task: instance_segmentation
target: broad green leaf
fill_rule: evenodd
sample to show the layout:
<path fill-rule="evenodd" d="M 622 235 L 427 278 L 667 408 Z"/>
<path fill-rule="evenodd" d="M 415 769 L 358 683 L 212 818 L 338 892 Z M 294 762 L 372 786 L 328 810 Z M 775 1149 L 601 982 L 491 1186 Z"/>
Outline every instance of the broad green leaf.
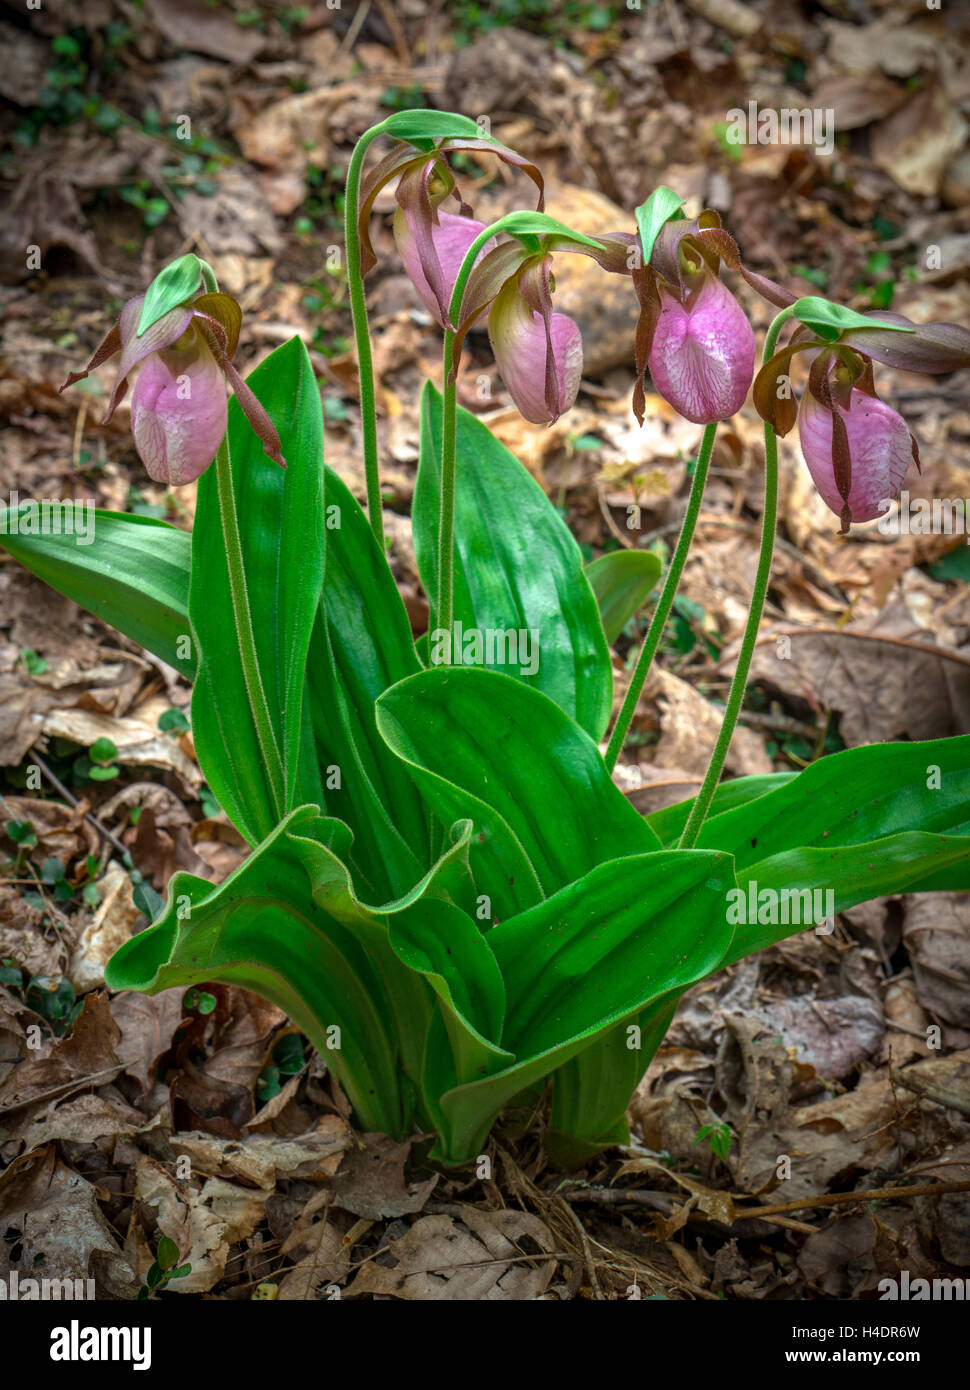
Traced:
<path fill-rule="evenodd" d="M 308 807 L 295 812 L 219 887 L 180 871 L 170 881 L 166 907 L 158 922 L 126 943 L 110 960 L 105 973 L 111 990 L 133 989 L 148 993 L 210 981 L 235 983 L 277 1003 L 303 1031 L 340 1080 L 362 1124 L 400 1136 L 405 1123 L 388 1006 L 378 970 L 357 936 L 325 908 L 327 887 L 342 869 L 327 845 L 334 828 Z"/>
<path fill-rule="evenodd" d="M 508 1000 L 503 1045 L 517 1055 L 515 1064 L 487 1078 L 454 1088 L 441 1099 L 445 1125 L 436 1153 L 445 1162 L 461 1162 L 478 1152 L 491 1124 L 505 1104 L 522 1089 L 559 1068 L 621 1024 L 635 1021 L 648 1009 L 660 1010 L 689 985 L 719 967 L 733 935 L 725 913 L 726 893 L 734 884 L 730 856 L 700 851 L 663 851 L 604 863 L 532 909 L 500 924 L 487 937 L 505 980 Z M 650 1061 L 644 1046 L 657 1045 L 652 1033 L 640 1039 L 643 1070 Z"/>
<path fill-rule="evenodd" d="M 739 777 L 721 782 L 716 789 L 711 807 L 711 819 L 723 812 L 745 804 L 795 779 L 800 774 L 793 771 Z M 674 848 L 682 835 L 694 804 L 693 797 L 645 815 L 645 820 L 657 834 L 665 847 Z"/>
<path fill-rule="evenodd" d="M 320 616 L 314 630 L 307 665 L 307 706 L 322 771 L 327 812 L 347 822 L 354 831 L 353 861 L 372 894 L 381 898 L 403 892 L 430 860 L 429 814 L 407 770 L 390 751 L 376 730 L 374 704 L 386 688 L 420 670 L 402 599 L 364 513 L 342 481 L 328 469 L 326 480 L 328 528 L 324 605 L 327 627 Z M 331 785 L 336 779 L 330 769 L 339 769 L 339 787 Z"/>
<path fill-rule="evenodd" d="M 678 213 L 685 200 L 665 185 L 659 185 L 651 194 L 644 203 L 635 210 L 636 221 L 641 242 L 644 267 L 649 264 L 657 237 L 664 224 Z"/>
<path fill-rule="evenodd" d="M 211 788 L 236 825 L 253 842 L 265 838 L 277 823 L 279 812 L 303 803 L 321 803 L 320 781 L 307 752 L 302 700 L 307 653 L 322 588 L 324 569 L 324 496 L 322 404 L 306 349 L 297 337 L 277 349 L 249 376 L 248 383 L 278 428 L 287 468 L 283 470 L 266 459 L 262 445 L 235 399 L 230 402 L 228 437 L 248 602 L 260 675 L 282 771 L 283 785 L 265 764 L 247 688 L 235 625 L 216 466 L 199 479 L 189 589 L 189 617 L 198 643 L 199 662 L 192 704 L 193 736 L 199 759 Z"/>
<path fill-rule="evenodd" d="M 881 328 L 911 333 L 916 331 L 914 326 L 893 324 L 866 316 L 819 296 L 806 296 L 796 301 L 792 307 L 794 315 L 802 323 L 816 332 L 823 338 L 830 341 L 836 340 L 843 331 L 855 328 Z"/>
<path fill-rule="evenodd" d="M 970 889 L 970 835 L 942 835 L 909 830 L 862 843 L 831 848 L 814 846 L 795 848 L 753 864 L 737 874 L 741 897 L 737 904 L 735 938 L 726 964 L 817 924 L 821 926 L 829 912 L 836 913 L 883 895 L 939 889 Z M 761 893 L 763 906 L 757 910 Z"/>
<path fill-rule="evenodd" d="M 202 273 L 200 259 L 192 253 L 188 253 L 165 267 L 155 278 L 147 290 L 139 319 L 136 336 L 140 337 L 169 311 L 189 299 L 200 286 Z"/>
<path fill-rule="evenodd" d="M 366 906 L 358 897 L 343 861 L 351 834 L 341 822 L 320 817 L 314 806 L 294 810 L 231 876 L 219 886 L 180 872 L 171 879 L 166 907 L 158 922 L 126 943 L 109 961 L 106 973 L 111 988 L 155 993 L 164 988 L 214 981 L 234 982 L 277 1003 L 304 1031 L 348 1093 L 361 1125 L 403 1138 L 410 1115 L 410 1103 L 401 1083 L 401 1067 L 418 1085 L 423 1064 L 424 1037 L 435 1009 L 435 995 L 420 974 L 403 964 L 389 940 L 388 916 L 424 905 L 432 912 L 457 875 L 466 874 L 470 826 L 458 827 L 458 836 L 431 870 L 400 899 L 377 907 Z"/>
<path fill-rule="evenodd" d="M 736 857 L 739 873 L 755 862 L 808 845 L 828 849 L 866 842 L 902 831 L 954 831 L 970 818 L 970 736 L 913 743 L 891 743 L 866 746 L 826 756 L 769 793 L 706 820 L 697 845 L 722 848 Z"/>
<path fill-rule="evenodd" d="M 474 634 L 479 633 L 486 664 L 548 695 L 596 739 L 602 737 L 609 719 L 612 697 L 612 672 L 608 648 L 579 548 L 543 491 L 513 455 L 472 415 L 459 407 L 457 414 L 454 620 L 462 625 L 462 641 L 454 644 L 474 658 Z M 428 383 L 421 400 L 421 453 L 412 514 L 417 564 L 433 612 L 436 604 L 442 410 L 442 396 Z M 509 633 L 519 635 L 516 648 L 508 646 Z M 531 669 L 538 646 L 538 670 Z"/>
<path fill-rule="evenodd" d="M 0 545 L 36 576 L 192 679 L 196 667 L 187 614 L 190 535 L 164 522 L 150 518 L 97 510 L 93 514 L 93 539 L 81 543 L 76 533 L 38 534 L 42 518 L 31 510 L 30 504 L 22 504 L 12 511 L 0 510 Z M 31 531 L 21 529 L 26 521 Z"/>
<path fill-rule="evenodd" d="M 683 991 L 677 990 L 651 1005 L 629 1022 L 613 1026 L 554 1073 L 549 1126 L 544 1135 L 544 1146 L 554 1166 L 568 1169 L 580 1166 L 605 1148 L 629 1142 L 629 1132 L 625 1116 L 631 1098 L 668 1029 Z"/>
<path fill-rule="evenodd" d="M 547 896 L 607 860 L 660 848 L 658 839 L 615 786 L 593 741 L 549 698 L 498 672 L 453 668 L 423 671 L 387 691 L 377 704 L 377 727 L 392 749 L 412 767 L 414 777 L 443 821 L 470 818 L 475 826 L 471 856 L 478 891 L 490 895 L 494 914 L 501 918 L 536 899 L 535 886 Z M 520 883 L 523 867 L 527 875 L 526 888 Z"/>
<path fill-rule="evenodd" d="M 649 550 L 624 549 L 603 555 L 586 565 L 585 572 L 596 598 L 608 644 L 613 645 L 632 616 L 639 611 L 659 579 L 662 567 L 659 557 Z"/>

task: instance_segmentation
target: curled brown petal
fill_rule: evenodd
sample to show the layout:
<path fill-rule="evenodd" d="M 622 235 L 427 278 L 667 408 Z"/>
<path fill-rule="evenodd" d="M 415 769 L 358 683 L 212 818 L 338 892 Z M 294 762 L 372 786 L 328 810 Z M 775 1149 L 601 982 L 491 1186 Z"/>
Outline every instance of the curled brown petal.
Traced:
<path fill-rule="evenodd" d="M 915 325 L 903 316 L 878 310 L 878 318 L 874 315 L 873 328 L 853 328 L 842 333 L 840 341 L 859 350 L 874 360 L 897 369 L 932 374 L 939 374 L 970 366 L 970 329 L 954 323 L 937 323 Z M 880 326 L 879 320 L 884 324 L 896 324 L 914 328 L 915 332 L 900 332 Z"/>
<path fill-rule="evenodd" d="M 251 389 L 243 379 L 228 357 L 226 332 L 221 323 L 213 317 L 200 313 L 196 317 L 199 326 L 216 357 L 223 372 L 230 384 L 246 419 L 263 444 L 265 453 L 282 468 L 286 469 L 286 463 L 282 455 L 279 435 L 268 414 Z"/>

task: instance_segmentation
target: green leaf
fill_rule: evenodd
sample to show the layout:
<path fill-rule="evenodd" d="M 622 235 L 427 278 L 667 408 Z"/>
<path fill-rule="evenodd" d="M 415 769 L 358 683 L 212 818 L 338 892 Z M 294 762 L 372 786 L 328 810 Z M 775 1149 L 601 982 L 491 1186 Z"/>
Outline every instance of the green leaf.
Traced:
<path fill-rule="evenodd" d="M 233 874 L 217 887 L 183 872 L 172 877 L 164 915 L 153 926 L 129 940 L 109 961 L 105 974 L 111 990 L 134 989 L 149 993 L 213 981 L 239 984 L 278 1004 L 306 1035 L 346 1090 L 361 1126 L 401 1138 L 407 1132 L 415 1088 L 420 1085 L 428 1027 L 436 997 L 424 978 L 400 960 L 389 940 L 388 917 L 428 901 L 451 897 L 468 875 L 469 824 L 456 827 L 456 837 L 434 866 L 400 898 L 375 908 L 360 902 L 344 862 L 350 839 L 349 828 L 307 806 L 293 811 Z"/>
<path fill-rule="evenodd" d="M 429 109 L 415 109 L 392 114 L 383 122 L 381 127 L 384 133 L 398 139 L 408 141 L 467 137 L 481 139 L 487 138 L 477 123 L 469 118 L 457 114 Z"/>
<path fill-rule="evenodd" d="M 163 1235 L 159 1240 L 156 1252 L 156 1263 L 163 1271 L 171 1268 L 177 1263 L 179 1256 L 178 1245 L 170 1238 Z"/>
<path fill-rule="evenodd" d="M 921 742 L 876 744 L 827 755 L 765 795 L 709 818 L 702 827 L 697 846 L 719 847 L 735 855 L 739 872 L 758 861 L 805 845 L 829 849 L 871 841 L 901 831 L 954 831 L 970 818 L 970 736 Z"/>
<path fill-rule="evenodd" d="M 528 210 L 518 210 L 504 216 L 493 226 L 496 234 L 503 233 L 520 238 L 529 238 L 539 236 L 551 236 L 562 237 L 579 245 L 587 246 L 597 250 L 601 249 L 601 242 L 594 238 L 575 231 L 546 213 Z"/>
<path fill-rule="evenodd" d="M 438 668 L 411 677 L 384 693 L 377 705 L 378 729 L 393 750 L 412 767 L 412 774 L 445 824 L 464 817 L 474 822 L 471 860 L 478 892 L 490 895 L 493 912 L 500 920 L 562 887 L 606 860 L 660 848 L 658 839 L 613 783 L 595 743 L 550 698 L 502 674 L 465 668 Z"/>
<path fill-rule="evenodd" d="M 642 606 L 659 579 L 662 567 L 659 557 L 651 551 L 624 549 L 601 556 L 587 565 L 585 571 L 596 598 L 607 641 L 611 645 L 616 641 L 628 621 Z"/>
<path fill-rule="evenodd" d="M 730 779 L 719 784 L 712 800 L 710 815 L 711 819 L 723 812 L 745 804 L 797 778 L 800 774 L 793 771 L 748 776 Z M 682 834 L 694 804 L 693 797 L 645 815 L 645 819 L 658 836 L 665 848 L 675 848 Z"/>
<path fill-rule="evenodd" d="M 0 509 L 0 545 L 39 578 L 192 679 L 196 668 L 187 617 L 190 535 L 158 520 L 101 510 L 94 511 L 93 542 L 81 544 L 71 533 L 34 535 L 15 530 L 14 514 L 26 515 L 23 504 L 18 510 Z"/>
<path fill-rule="evenodd" d="M 739 886 L 746 896 L 731 952 L 732 961 L 816 923 L 819 915 L 791 899 L 784 908 L 777 894 L 832 890 L 835 912 L 887 893 L 970 887 L 970 736 L 924 742 L 871 745 L 828 755 L 769 792 L 706 820 L 698 845 L 720 847 L 735 856 Z M 751 885 L 756 893 L 770 889 L 763 922 L 755 920 L 747 899 Z"/>
<path fill-rule="evenodd" d="M 283 769 L 284 786 L 276 786 L 258 740 L 235 629 L 216 468 L 211 468 L 200 478 L 192 543 L 189 614 L 199 646 L 199 664 L 191 706 L 194 744 L 207 781 L 237 827 L 254 844 L 276 826 L 278 808 L 322 801 L 318 772 L 311 758 L 303 716 L 303 695 L 308 646 L 322 591 L 324 568 L 324 494 L 322 409 L 313 371 L 301 340 L 294 338 L 274 351 L 246 381 L 277 426 L 287 467 L 284 471 L 269 461 L 235 398 L 230 402 L 228 436 L 248 600 L 262 684 Z"/>
<path fill-rule="evenodd" d="M 169 311 L 189 299 L 201 285 L 201 264 L 198 257 L 192 253 L 188 253 L 164 268 L 153 280 L 146 293 L 136 333 L 139 338 Z M 166 214 L 169 208 L 165 203 L 164 207 Z"/>
<path fill-rule="evenodd" d="M 596 602 L 585 574 L 580 549 L 541 488 L 509 451 L 472 415 L 459 407 L 457 414 L 457 466 L 455 512 L 455 573 L 454 618 L 464 632 L 479 632 L 488 657 L 487 635 L 494 634 L 491 666 L 549 696 L 595 738 L 601 738 L 608 723 L 612 700 L 612 668 Z M 437 550 L 443 401 L 439 393 L 428 382 L 421 399 L 421 452 L 412 513 L 416 556 L 422 582 L 434 610 L 437 599 Z M 522 652 L 503 645 L 507 632 L 531 633 L 529 656 L 538 644 L 538 671 L 523 673 L 535 660 L 521 661 Z"/>
<path fill-rule="evenodd" d="M 509 1004 L 502 1045 L 516 1054 L 516 1063 L 492 1076 L 454 1089 L 442 1098 L 441 1109 L 448 1126 L 435 1153 L 446 1162 L 460 1161 L 478 1152 L 491 1123 L 508 1100 L 526 1086 L 560 1068 L 610 1032 L 615 1044 L 617 1025 L 634 1022 L 648 1009 L 660 1011 L 695 981 L 719 967 L 733 935 L 725 914 L 726 892 L 734 884 L 730 856 L 700 851 L 663 851 L 603 863 L 544 902 L 494 928 L 487 937 L 505 981 Z M 637 1063 L 644 1071 L 662 1033 L 659 1029 L 642 1039 Z M 604 1117 L 595 1113 L 592 1127 L 601 1129 Z M 606 1124 L 615 1133 L 615 1114 Z"/>
<path fill-rule="evenodd" d="M 394 757 L 376 730 L 374 703 L 388 687 L 420 670 L 404 605 L 392 575 L 362 509 L 337 475 L 328 470 L 326 484 L 328 516 L 341 524 L 328 531 L 325 595 L 326 625 L 318 614 L 307 663 L 307 712 L 324 781 L 323 792 L 327 813 L 345 821 L 354 833 L 352 860 L 372 896 L 379 899 L 399 895 L 419 876 L 430 857 L 428 813 L 405 767 Z M 329 785 L 337 779 L 328 770 L 339 768 L 339 788 Z"/>
<path fill-rule="evenodd" d="M 92 760 L 99 763 L 109 763 L 118 757 L 118 750 L 113 741 L 105 737 L 100 737 L 90 746 L 89 753 Z"/>
<path fill-rule="evenodd" d="M 796 301 L 792 308 L 799 321 L 829 341 L 835 341 L 843 331 L 855 328 L 879 328 L 911 333 L 916 331 L 914 326 L 893 324 L 860 314 L 839 304 L 817 296 L 806 296 Z"/>
<path fill-rule="evenodd" d="M 665 185 L 659 185 L 642 205 L 635 210 L 636 221 L 641 242 L 644 267 L 649 264 L 657 237 L 664 224 L 678 213 L 685 200 Z"/>

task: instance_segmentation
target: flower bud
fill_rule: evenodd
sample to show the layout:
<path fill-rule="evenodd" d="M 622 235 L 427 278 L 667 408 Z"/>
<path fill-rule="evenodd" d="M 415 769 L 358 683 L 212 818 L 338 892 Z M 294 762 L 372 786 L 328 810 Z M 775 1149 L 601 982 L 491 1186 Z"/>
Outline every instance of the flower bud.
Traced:
<path fill-rule="evenodd" d="M 475 239 L 485 228 L 485 224 L 473 218 L 440 211 L 436 213 L 437 221 L 430 224 L 428 230 L 431 246 L 425 250 L 426 257 L 433 255 L 440 271 L 443 306 L 448 307 L 463 260 Z M 438 300 L 425 272 L 418 240 L 408 214 L 403 208 L 398 208 L 393 219 L 393 228 L 396 245 L 403 264 L 421 300 L 431 315 L 442 327 L 446 327 Z M 484 246 L 476 262 L 494 245 L 493 241 Z"/>
<path fill-rule="evenodd" d="M 837 515 L 841 515 L 846 504 L 853 522 L 869 521 L 884 514 L 889 501 L 898 497 L 903 481 L 914 456 L 914 445 L 905 421 L 896 411 L 878 399 L 854 388 L 850 392 L 848 410 L 834 403 L 831 411 L 807 390 L 800 403 L 798 421 L 801 449 L 814 483 L 826 505 Z M 851 485 L 844 503 L 837 484 L 833 454 L 833 410 L 837 411 L 845 427 L 851 464 Z"/>
<path fill-rule="evenodd" d="M 221 369 L 201 334 L 191 327 L 174 347 L 150 354 L 142 364 L 131 400 L 131 422 L 136 448 L 150 477 L 158 483 L 177 486 L 195 481 L 210 465 L 227 430 L 227 398 Z"/>
<path fill-rule="evenodd" d="M 492 348 L 501 376 L 517 408 L 524 418 L 536 424 L 551 424 L 574 404 L 579 390 L 583 364 L 582 338 L 578 326 L 568 315 L 557 312 L 542 313 L 530 307 L 512 277 L 495 298 L 489 315 L 488 326 Z"/>
<path fill-rule="evenodd" d="M 730 290 L 712 272 L 704 272 L 700 284 L 681 299 L 664 283 L 659 288 L 661 306 L 649 354 L 649 370 L 657 391 L 685 418 L 702 425 L 729 418 L 741 407 L 754 376 L 755 336 L 746 315 Z"/>

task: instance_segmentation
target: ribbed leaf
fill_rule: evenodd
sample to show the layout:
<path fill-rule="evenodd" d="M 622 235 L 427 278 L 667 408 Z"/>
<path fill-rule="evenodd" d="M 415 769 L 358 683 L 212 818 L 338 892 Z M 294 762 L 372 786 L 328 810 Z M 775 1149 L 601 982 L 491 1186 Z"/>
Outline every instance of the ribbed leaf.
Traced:
<path fill-rule="evenodd" d="M 636 1022 L 646 1009 L 660 1010 L 689 985 L 720 966 L 733 934 L 725 915 L 726 892 L 734 883 L 730 857 L 716 853 L 663 851 L 604 863 L 537 906 L 498 925 L 486 936 L 505 979 L 508 999 L 503 1045 L 516 1054 L 517 1062 L 494 1075 L 451 1090 L 442 1098 L 443 1127 L 438 1155 L 448 1162 L 462 1161 L 476 1154 L 498 1112 L 517 1092 L 559 1068 L 608 1033 L 615 1044 L 617 1025 Z M 651 1031 L 641 1037 L 638 1065 L 645 1070 L 659 1037 Z M 605 1118 L 597 1112 L 592 1118 L 593 1128 L 600 1130 Z"/>
<path fill-rule="evenodd" d="M 413 776 L 444 823 L 466 817 L 476 824 L 471 857 L 477 888 L 491 896 L 493 909 L 500 919 L 573 881 L 605 860 L 660 848 L 658 839 L 614 785 L 594 742 L 546 696 L 498 672 L 440 667 L 420 673 L 386 691 L 377 704 L 378 729 L 393 750 L 412 767 Z"/>
<path fill-rule="evenodd" d="M 521 649 L 509 660 L 496 651 L 485 663 L 546 694 L 597 740 L 603 736 L 611 711 L 612 675 L 608 648 L 578 545 L 542 490 L 515 457 L 471 413 L 457 409 L 454 620 L 479 633 L 532 632 L 538 645 L 538 671 L 525 674 Z M 421 579 L 434 611 L 437 598 L 437 584 L 442 398 L 429 382 L 421 398 L 421 453 L 412 513 L 416 556 Z"/>
<path fill-rule="evenodd" d="M 626 624 L 642 606 L 657 582 L 662 569 L 659 557 L 650 551 L 626 549 L 606 554 L 587 564 L 585 572 L 597 601 L 607 642 L 612 645 L 622 632 Z"/>
<path fill-rule="evenodd" d="M 187 616 L 189 562 L 191 542 L 188 534 L 160 520 L 95 509 L 91 542 L 80 543 L 75 533 L 33 534 L 19 528 L 38 525 L 28 502 L 12 510 L 0 509 L 0 546 L 46 583 L 191 678 L 196 669 Z"/>
<path fill-rule="evenodd" d="M 306 755 L 303 697 L 306 657 L 324 578 L 324 494 L 322 406 L 309 358 L 299 338 L 278 347 L 249 377 L 248 384 L 277 426 L 288 467 L 284 470 L 266 460 L 261 441 L 247 422 L 236 398 L 230 402 L 228 435 L 246 589 L 260 675 L 282 773 L 282 786 L 272 766 L 266 766 L 247 686 L 233 614 L 227 549 L 215 467 L 199 479 L 189 589 L 189 615 L 200 651 L 192 704 L 193 739 L 207 780 L 235 824 L 253 843 L 266 837 L 277 823 L 279 810 L 322 801 L 320 784 L 313 761 Z"/>

